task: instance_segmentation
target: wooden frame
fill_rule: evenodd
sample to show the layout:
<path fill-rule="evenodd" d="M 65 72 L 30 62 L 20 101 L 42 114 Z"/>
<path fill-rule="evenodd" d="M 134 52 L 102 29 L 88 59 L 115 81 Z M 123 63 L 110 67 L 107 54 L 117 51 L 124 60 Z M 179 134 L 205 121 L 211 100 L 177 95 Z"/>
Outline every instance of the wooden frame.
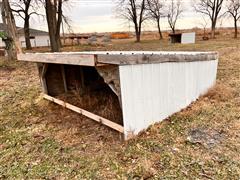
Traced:
<path fill-rule="evenodd" d="M 62 106 L 75 112 L 85 116 L 93 120 L 109 127 L 121 133 L 124 133 L 124 127 L 107 119 L 94 114 L 85 110 L 70 104 L 58 99 L 53 97 L 46 94 L 44 94 L 43 97 L 48 100 Z"/>
<path fill-rule="evenodd" d="M 86 54 L 87 55 L 80 55 L 76 53 L 67 54 L 69 53 L 27 53 L 25 54 L 18 54 L 18 60 L 23 61 L 37 62 L 44 63 L 63 64 L 75 65 L 90 66 L 95 66 L 95 56 Z"/>
<path fill-rule="evenodd" d="M 48 91 L 46 79 L 45 77 L 47 72 L 48 66 L 48 64 L 43 64 L 42 69 L 41 67 L 40 77 L 43 89 L 44 93 L 46 93 L 47 95 Z"/>
<path fill-rule="evenodd" d="M 61 73 L 63 81 L 65 93 L 69 92 L 68 91 L 67 87 L 67 83 L 66 78 L 64 65 L 61 65 Z"/>
<path fill-rule="evenodd" d="M 162 52 L 147 51 L 143 52 L 129 52 L 125 51 L 121 52 L 114 52 L 101 51 L 97 52 L 73 52 L 51 53 L 34 53 L 18 54 L 18 60 L 23 61 L 39 62 L 43 63 L 66 64 L 72 65 L 91 66 L 101 66 L 105 64 L 122 65 L 145 64 L 149 64 L 171 62 L 181 62 L 204 61 L 210 61 L 214 60 L 218 58 L 218 53 L 216 52 L 166 52 L 168 51 Z"/>
<path fill-rule="evenodd" d="M 124 127 L 107 119 L 97 115 L 78 107 L 51 96 L 49 95 L 48 94 L 48 89 L 46 79 L 46 75 L 48 68 L 48 63 L 41 63 L 43 64 L 38 63 L 39 74 L 44 93 L 43 98 L 50 101 L 62 106 L 73 111 L 85 116 L 93 120 L 109 127 L 121 133 L 124 133 Z M 64 90 L 66 92 L 68 91 L 66 78 L 65 69 L 63 64 L 60 64 L 61 76 L 63 80 Z M 82 69 L 81 70 L 81 78 L 83 78 Z M 81 83 L 83 83 L 84 79 L 81 79 Z M 83 84 L 81 84 L 81 88 L 83 88 Z"/>

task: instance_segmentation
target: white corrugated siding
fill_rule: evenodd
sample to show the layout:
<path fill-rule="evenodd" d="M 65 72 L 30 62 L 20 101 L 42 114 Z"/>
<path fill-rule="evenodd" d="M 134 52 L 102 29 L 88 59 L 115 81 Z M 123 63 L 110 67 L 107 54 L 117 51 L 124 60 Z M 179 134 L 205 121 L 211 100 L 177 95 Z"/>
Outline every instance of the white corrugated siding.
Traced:
<path fill-rule="evenodd" d="M 44 36 L 45 35 L 41 36 L 35 36 L 35 39 L 30 39 L 31 43 L 31 46 L 34 47 L 46 47 L 50 45 L 50 43 L 49 36 Z M 21 36 L 19 39 L 22 47 L 24 48 L 26 47 L 25 38 L 24 36 Z"/>
<path fill-rule="evenodd" d="M 124 125 L 125 133 L 126 137 L 130 133 L 136 134 L 150 125 L 156 122 L 162 121 L 162 120 L 188 106 L 191 102 L 196 100 L 200 95 L 206 93 L 207 90 L 214 85 L 216 78 L 218 60 L 212 61 L 199 61 L 193 62 L 171 63 L 148 64 L 134 65 L 125 65 L 119 67 L 120 74 L 122 102 Z"/>
<path fill-rule="evenodd" d="M 35 39 L 36 37 L 35 41 L 36 41 L 35 47 L 41 47 L 50 46 L 50 41 L 49 36 L 36 36 Z"/>

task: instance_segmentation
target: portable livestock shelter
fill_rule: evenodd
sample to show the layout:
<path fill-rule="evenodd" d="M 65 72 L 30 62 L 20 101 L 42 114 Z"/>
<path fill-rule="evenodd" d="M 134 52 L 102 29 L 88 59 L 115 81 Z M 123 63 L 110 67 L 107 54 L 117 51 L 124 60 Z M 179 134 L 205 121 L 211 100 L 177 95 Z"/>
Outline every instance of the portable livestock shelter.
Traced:
<path fill-rule="evenodd" d="M 192 32 L 188 33 L 181 33 L 169 34 L 171 43 L 175 43 L 188 44 L 194 44 L 196 39 L 196 34 L 195 32 Z"/>
<path fill-rule="evenodd" d="M 154 123 L 159 122 L 186 107 L 192 102 L 205 93 L 215 84 L 218 62 L 218 54 L 214 52 L 145 52 L 72 52 L 52 53 L 18 54 L 18 60 L 36 62 L 38 65 L 39 73 L 44 92 L 44 98 L 54 102 L 65 107 L 110 127 L 124 134 L 125 139 L 130 138 Z M 59 94 L 66 93 L 73 88 L 79 89 L 80 92 L 93 93 L 103 90 L 99 87 L 104 84 L 104 88 L 108 88 L 107 92 L 115 95 L 123 117 L 122 122 L 117 123 L 88 111 L 80 107 L 75 106 L 57 98 Z M 73 82 L 77 82 L 77 86 L 72 86 Z"/>

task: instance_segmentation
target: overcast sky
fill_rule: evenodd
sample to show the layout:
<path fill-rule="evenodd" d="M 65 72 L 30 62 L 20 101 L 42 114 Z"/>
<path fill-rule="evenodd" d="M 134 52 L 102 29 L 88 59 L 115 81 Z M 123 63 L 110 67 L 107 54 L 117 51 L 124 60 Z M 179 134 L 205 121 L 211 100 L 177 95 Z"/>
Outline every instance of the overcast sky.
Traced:
<path fill-rule="evenodd" d="M 129 23 L 121 20 L 116 17 L 116 12 L 114 12 L 115 6 L 112 0 L 70 0 L 71 2 L 68 7 L 64 9 L 64 13 L 71 19 L 70 23 L 74 32 L 76 33 L 95 32 L 103 32 L 124 31 L 129 31 Z M 177 23 L 177 28 L 186 28 L 201 27 L 202 17 L 196 14 L 192 9 L 191 5 L 190 0 L 184 0 L 183 6 L 185 10 L 181 17 Z M 31 18 L 31 27 L 38 29 L 47 30 L 46 22 L 41 19 L 37 18 Z M 144 25 L 143 30 L 155 30 L 155 25 L 152 23 L 148 23 Z M 163 19 L 161 25 L 164 30 L 170 29 L 165 18 Z M 232 22 L 223 22 L 223 26 L 232 26 Z M 19 19 L 17 19 L 17 23 L 20 27 L 24 23 Z M 132 25 L 130 25 L 130 30 L 133 31 Z M 41 10 L 44 12 L 44 9 Z"/>

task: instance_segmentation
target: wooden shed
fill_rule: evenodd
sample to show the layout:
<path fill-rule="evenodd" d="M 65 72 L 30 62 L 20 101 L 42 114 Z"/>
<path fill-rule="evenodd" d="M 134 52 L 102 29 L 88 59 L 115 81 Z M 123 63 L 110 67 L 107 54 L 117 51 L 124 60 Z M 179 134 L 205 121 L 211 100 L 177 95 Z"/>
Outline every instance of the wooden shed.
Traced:
<path fill-rule="evenodd" d="M 18 60 L 36 62 L 38 66 L 39 73 L 44 93 L 44 98 L 54 102 L 58 104 L 90 118 L 124 134 L 125 139 L 130 138 L 146 128 L 150 125 L 161 121 L 184 108 L 194 101 L 201 95 L 205 93 L 215 84 L 218 62 L 218 54 L 215 52 L 151 52 L 145 51 L 143 52 L 76 52 L 46 53 L 22 54 L 18 55 Z M 81 107 L 76 106 L 64 99 L 58 98 L 62 94 L 69 94 L 73 90 L 78 90 L 79 93 L 92 94 L 103 91 L 113 95 L 114 104 L 118 104 L 122 117 L 120 122 L 100 116 L 97 112 L 94 113 Z M 101 98 L 100 94 L 95 98 Z"/>

